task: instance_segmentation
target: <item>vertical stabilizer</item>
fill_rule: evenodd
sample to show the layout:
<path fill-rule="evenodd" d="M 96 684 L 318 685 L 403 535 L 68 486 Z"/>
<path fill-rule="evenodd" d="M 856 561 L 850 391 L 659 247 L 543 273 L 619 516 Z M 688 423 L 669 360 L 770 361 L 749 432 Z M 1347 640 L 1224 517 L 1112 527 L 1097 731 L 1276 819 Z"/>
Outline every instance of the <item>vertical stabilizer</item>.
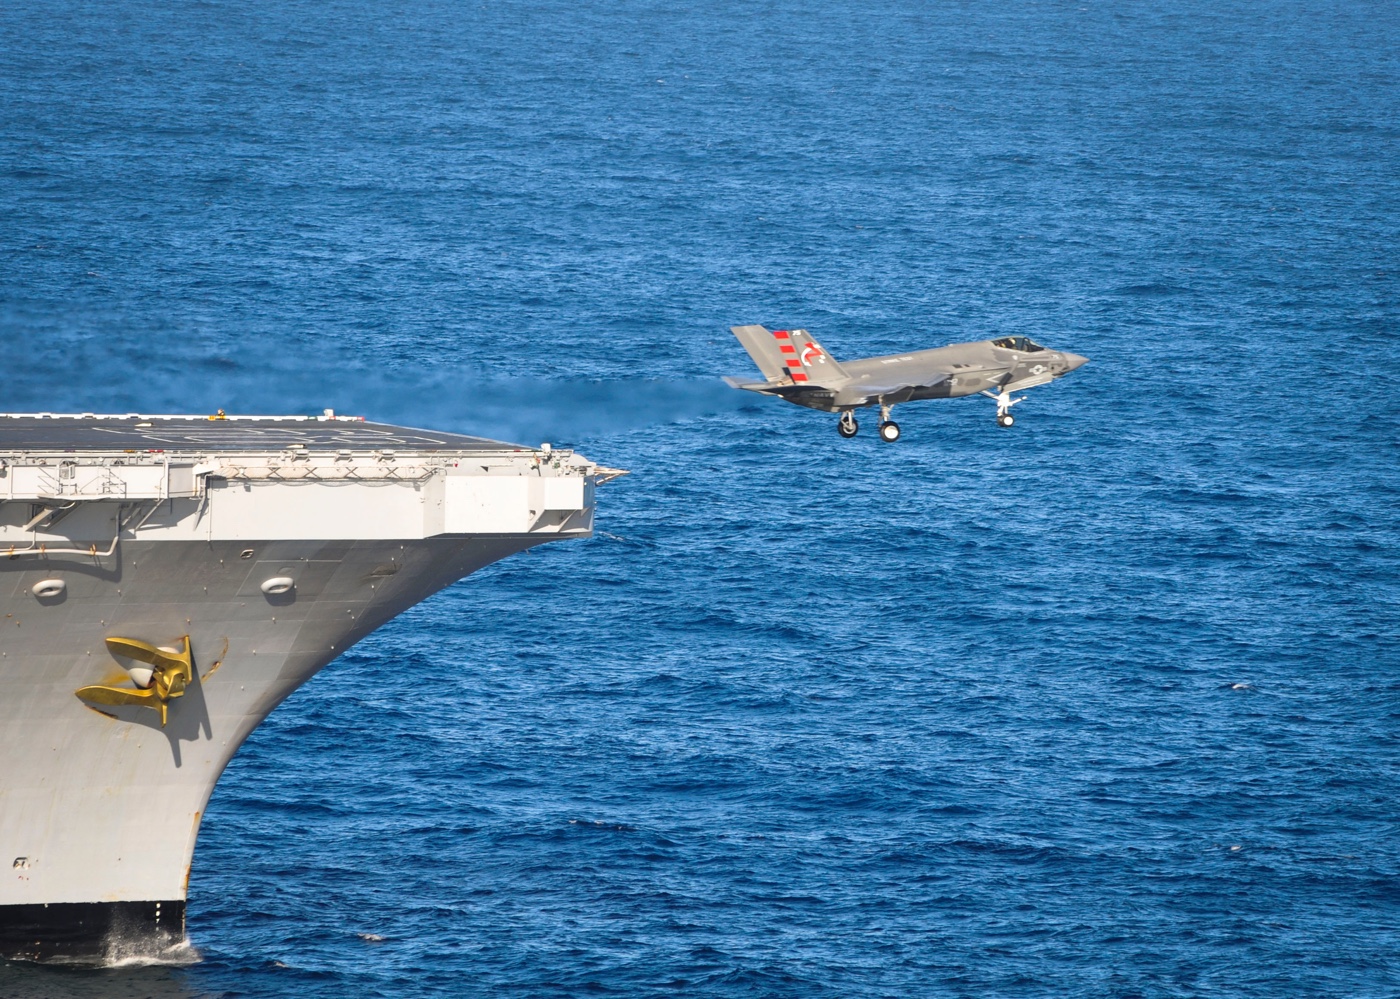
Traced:
<path fill-rule="evenodd" d="M 833 357 L 820 346 L 805 329 L 789 331 L 775 331 L 773 335 L 785 360 L 788 373 L 794 382 L 808 382 L 815 385 L 828 386 L 848 381 L 850 377 Z"/>
<path fill-rule="evenodd" d="M 848 373 L 804 330 L 786 330 L 770 331 L 760 325 L 731 327 L 732 331 L 770 382 L 808 383 L 823 386 L 849 381 Z"/>
<path fill-rule="evenodd" d="M 781 353 L 772 333 L 761 325 L 731 326 L 731 331 L 745 348 L 757 365 L 764 376 L 770 381 L 786 380 L 787 374 Z"/>

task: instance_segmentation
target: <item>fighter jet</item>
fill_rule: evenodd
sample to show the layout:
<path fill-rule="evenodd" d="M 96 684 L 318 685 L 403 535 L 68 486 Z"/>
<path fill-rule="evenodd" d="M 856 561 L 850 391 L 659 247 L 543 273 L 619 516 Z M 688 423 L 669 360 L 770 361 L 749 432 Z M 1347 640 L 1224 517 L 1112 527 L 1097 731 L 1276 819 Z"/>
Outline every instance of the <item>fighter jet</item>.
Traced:
<path fill-rule="evenodd" d="M 880 408 L 879 437 L 890 443 L 900 439 L 900 426 L 890 418 L 893 405 L 909 401 L 981 394 L 995 400 L 997 424 L 1009 428 L 1016 421 L 1010 409 L 1025 398 L 1012 393 L 1046 384 L 1084 365 L 1088 359 L 1077 354 L 1050 350 L 1021 335 L 957 344 L 910 353 L 866 358 L 839 363 L 803 329 L 770 331 L 758 324 L 730 328 L 764 374 L 765 380 L 726 376 L 725 381 L 733 387 L 779 397 L 797 405 L 840 414 L 837 429 L 843 438 L 855 437 L 859 426 L 853 411 L 864 406 Z"/>

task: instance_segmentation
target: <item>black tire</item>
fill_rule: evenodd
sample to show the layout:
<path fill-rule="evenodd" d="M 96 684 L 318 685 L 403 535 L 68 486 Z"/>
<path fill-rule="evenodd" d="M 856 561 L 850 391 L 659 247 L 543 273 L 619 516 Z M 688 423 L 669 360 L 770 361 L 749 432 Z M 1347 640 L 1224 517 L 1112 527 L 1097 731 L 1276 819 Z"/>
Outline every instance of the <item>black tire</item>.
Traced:
<path fill-rule="evenodd" d="M 887 443 L 892 443 L 897 441 L 900 436 L 900 429 L 897 423 L 893 421 L 887 421 L 879 425 L 879 433 L 881 440 Z"/>
<path fill-rule="evenodd" d="M 845 421 L 838 421 L 838 433 L 844 438 L 850 439 L 858 434 L 859 424 L 853 417 L 849 424 L 849 428 Z"/>
<path fill-rule="evenodd" d="M 1009 413 L 999 415 L 997 419 L 999 426 L 1006 427 L 1010 427 L 1014 425 L 1015 419 L 1013 415 Z"/>

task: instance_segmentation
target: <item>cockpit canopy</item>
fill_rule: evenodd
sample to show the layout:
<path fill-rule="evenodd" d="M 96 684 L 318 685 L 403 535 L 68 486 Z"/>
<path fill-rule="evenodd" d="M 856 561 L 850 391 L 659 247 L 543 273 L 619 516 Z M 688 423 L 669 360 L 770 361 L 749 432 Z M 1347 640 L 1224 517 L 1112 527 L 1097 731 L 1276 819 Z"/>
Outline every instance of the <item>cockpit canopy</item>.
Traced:
<path fill-rule="evenodd" d="M 994 346 L 1023 352 L 1037 352 L 1047 349 L 1028 338 L 1023 336 L 998 338 L 992 342 Z"/>

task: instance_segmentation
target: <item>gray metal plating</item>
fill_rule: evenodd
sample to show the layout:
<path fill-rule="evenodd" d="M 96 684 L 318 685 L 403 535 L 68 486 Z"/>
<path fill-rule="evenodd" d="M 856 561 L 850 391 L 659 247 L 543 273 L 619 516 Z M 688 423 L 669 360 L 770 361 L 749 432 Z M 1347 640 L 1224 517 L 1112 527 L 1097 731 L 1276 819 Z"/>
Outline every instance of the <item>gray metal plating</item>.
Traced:
<path fill-rule="evenodd" d="M 339 654 L 395 615 L 477 568 L 545 541 L 591 535 L 594 487 L 616 474 L 563 449 L 530 449 L 474 438 L 360 424 L 286 422 L 292 436 L 266 421 L 74 417 L 0 419 L 0 683 L 7 692 L 0 718 L 0 946 L 11 956 L 100 959 L 118 945 L 130 954 L 133 914 L 165 912 L 165 923 L 147 927 L 154 948 L 168 950 L 172 932 L 183 935 L 183 901 L 201 815 L 219 775 L 246 736 L 288 695 Z M 183 649 L 186 635 L 192 662 L 190 683 L 166 685 L 157 705 L 150 676 Z M 111 649 L 148 647 L 157 666 L 130 661 Z M 73 924 L 35 931 L 44 906 L 50 923 L 71 911 Z M 93 938 L 121 922 L 124 939 Z"/>

